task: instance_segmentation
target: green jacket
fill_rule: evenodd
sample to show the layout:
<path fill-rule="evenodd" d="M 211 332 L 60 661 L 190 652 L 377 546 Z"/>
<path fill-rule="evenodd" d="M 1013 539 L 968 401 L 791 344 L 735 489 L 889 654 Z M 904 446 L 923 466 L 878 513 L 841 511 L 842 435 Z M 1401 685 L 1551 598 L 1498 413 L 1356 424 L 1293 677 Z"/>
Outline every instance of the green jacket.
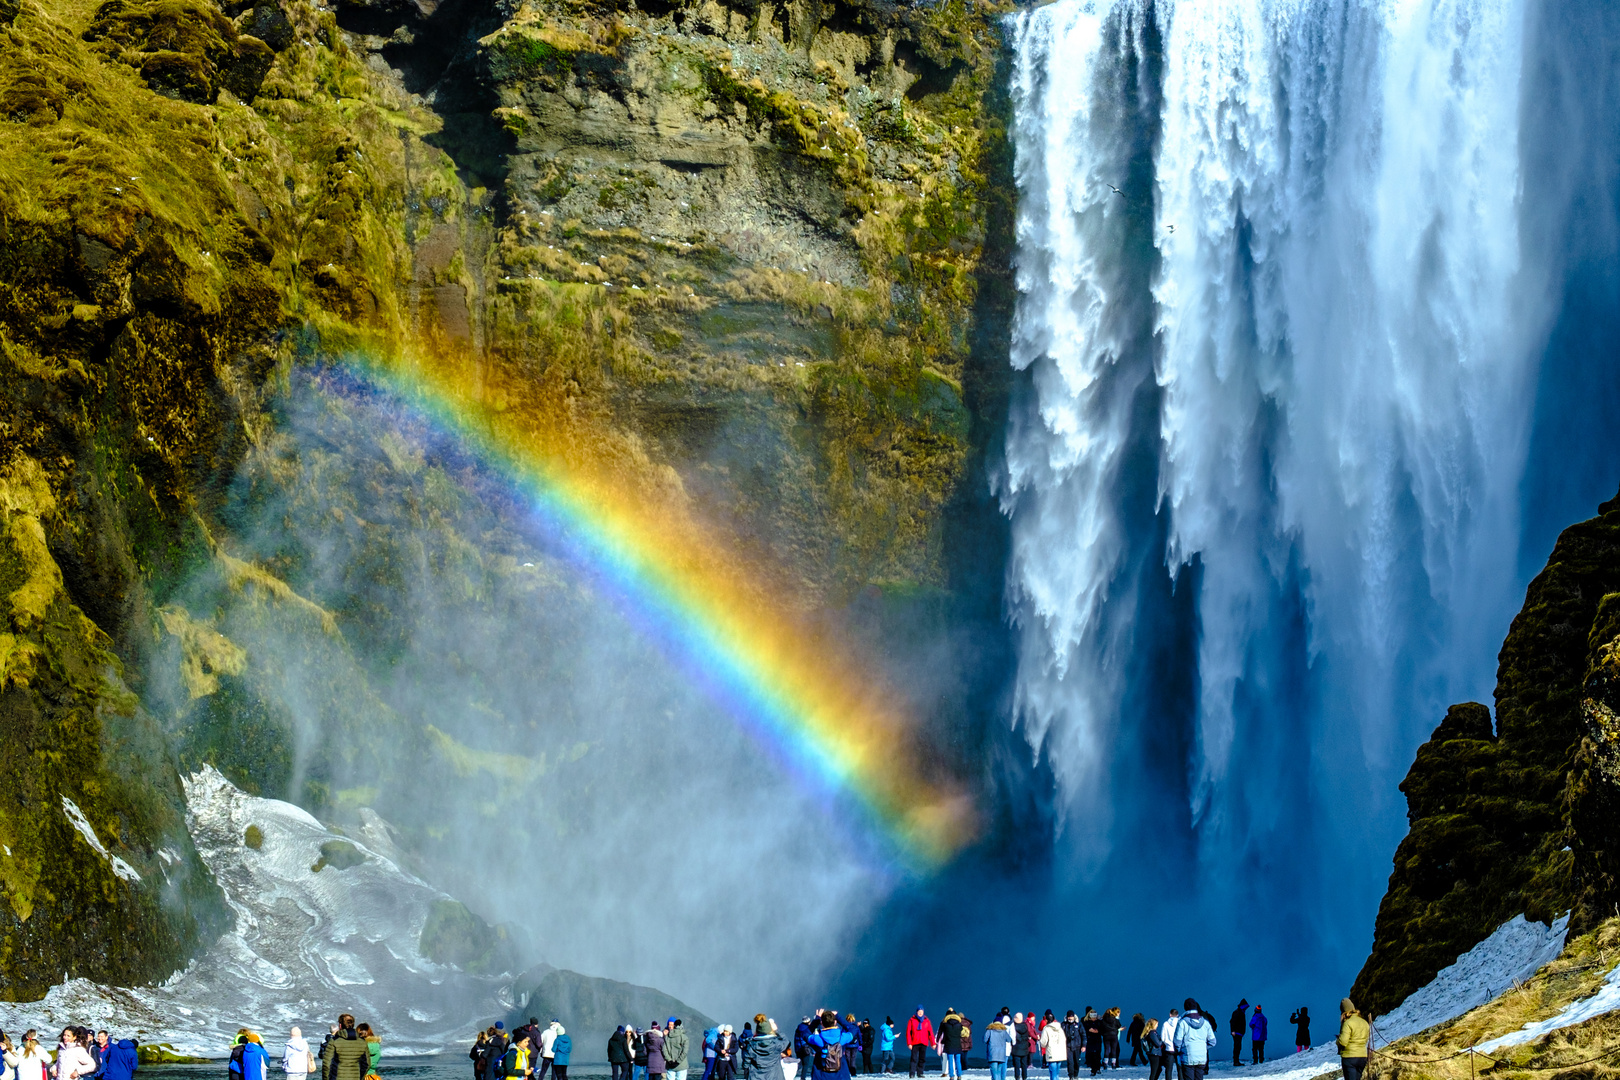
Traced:
<path fill-rule="evenodd" d="M 1357 1059 L 1367 1057 L 1370 1027 L 1367 1021 L 1357 1013 L 1343 1018 L 1337 1041 L 1338 1052 L 1341 1058 Z"/>
<path fill-rule="evenodd" d="M 508 1078 L 523 1078 L 528 1074 L 530 1067 L 530 1051 L 518 1046 L 511 1046 L 502 1059 L 502 1075 Z"/>
<path fill-rule="evenodd" d="M 663 1048 L 667 1071 L 678 1071 L 686 1068 L 689 1054 L 689 1039 L 683 1027 L 675 1027 L 665 1037 Z"/>
<path fill-rule="evenodd" d="M 351 1033 L 342 1032 L 328 1041 L 321 1055 L 323 1080 L 363 1080 L 369 1070 L 368 1044 Z"/>

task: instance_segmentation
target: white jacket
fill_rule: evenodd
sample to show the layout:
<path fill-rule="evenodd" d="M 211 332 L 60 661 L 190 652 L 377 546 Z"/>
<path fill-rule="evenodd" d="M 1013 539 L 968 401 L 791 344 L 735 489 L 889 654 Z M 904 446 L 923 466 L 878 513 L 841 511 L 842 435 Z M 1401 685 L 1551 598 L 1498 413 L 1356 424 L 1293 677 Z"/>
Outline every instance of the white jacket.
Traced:
<path fill-rule="evenodd" d="M 1042 1028 L 1039 1041 L 1039 1045 L 1045 1058 L 1049 1062 L 1067 1060 L 1067 1041 L 1062 1026 L 1054 1019 Z"/>
<path fill-rule="evenodd" d="M 80 1077 L 88 1077 L 95 1072 L 95 1062 L 87 1050 L 82 1046 L 76 1043 L 60 1049 L 54 1069 L 54 1076 L 59 1080 L 73 1080 Z"/>
<path fill-rule="evenodd" d="M 554 1022 L 541 1032 L 540 1039 L 542 1056 L 546 1058 L 554 1058 L 553 1044 L 558 1033 L 559 1025 Z"/>
<path fill-rule="evenodd" d="M 284 1049 L 282 1064 L 284 1071 L 290 1075 L 307 1075 L 309 1071 L 309 1048 L 306 1038 L 300 1037 L 289 1037 Z"/>
<path fill-rule="evenodd" d="M 0 1080 L 17 1080 L 16 1069 L 21 1060 L 19 1054 L 13 1051 L 6 1051 L 0 1057 L 3 1061 L 3 1067 L 0 1067 Z"/>
<path fill-rule="evenodd" d="M 1179 1017 L 1172 1016 L 1167 1018 L 1155 1033 L 1159 1044 L 1166 1053 L 1176 1054 L 1175 1041 L 1176 1033 L 1179 1022 Z"/>
<path fill-rule="evenodd" d="M 43 1046 L 36 1045 L 32 1052 L 18 1051 L 17 1080 L 43 1080 L 51 1067 L 51 1057 Z"/>

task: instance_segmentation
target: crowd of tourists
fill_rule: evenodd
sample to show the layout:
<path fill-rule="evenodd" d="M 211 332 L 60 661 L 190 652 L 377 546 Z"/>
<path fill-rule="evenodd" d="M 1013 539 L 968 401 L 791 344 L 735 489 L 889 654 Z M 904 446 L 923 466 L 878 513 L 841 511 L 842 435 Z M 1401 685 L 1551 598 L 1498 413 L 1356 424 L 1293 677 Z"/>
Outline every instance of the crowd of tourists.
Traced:
<path fill-rule="evenodd" d="M 1061 1020 L 1052 1012 L 1001 1010 L 976 1038 L 973 1020 L 949 1007 L 936 1025 L 922 1006 L 900 1026 L 889 1015 L 879 1024 L 828 1008 L 806 1016 L 788 1033 L 762 1012 L 736 1030 L 724 1023 L 706 1029 L 694 1044 L 678 1017 L 618 1026 L 604 1047 L 613 1080 L 688 1080 L 689 1070 L 700 1060 L 702 1080 L 789 1080 L 783 1063 L 794 1060 L 796 1080 L 850 1080 L 861 1075 L 896 1077 L 897 1057 L 904 1047 L 909 1077 L 923 1080 L 936 1068 L 943 1080 L 959 1080 L 969 1054 L 987 1059 L 993 1080 L 1031 1080 L 1077 1080 L 1082 1066 L 1093 1076 L 1125 1066 L 1147 1065 L 1150 1080 L 1204 1080 L 1220 1040 L 1215 1020 L 1192 997 L 1160 1019 L 1137 1013 L 1126 1023 L 1119 1008 L 1068 1010 Z M 17 1045 L 0 1031 L 0 1080 L 132 1080 L 139 1064 L 136 1040 L 67 1026 L 51 1052 L 30 1029 Z M 480 1032 L 470 1052 L 475 1080 L 567 1080 L 574 1042 L 561 1022 L 532 1019 L 508 1033 L 501 1021 Z M 381 1080 L 382 1040 L 377 1032 L 345 1012 L 315 1050 L 295 1026 L 283 1044 L 278 1070 L 292 1080 Z M 1251 1065 L 1265 1063 L 1270 1021 L 1262 1007 L 1243 1000 L 1226 1023 L 1236 1067 L 1248 1039 Z M 1338 1047 L 1345 1080 L 1360 1080 L 1369 1052 L 1370 1027 L 1349 999 L 1341 1001 Z M 243 1027 L 230 1048 L 226 1080 L 270 1080 L 272 1061 L 261 1035 Z M 1311 1047 L 1309 1010 L 1301 1006 L 1290 1014 L 1296 1052 Z"/>
<path fill-rule="evenodd" d="M 106 1030 L 94 1031 L 84 1027 L 70 1026 L 62 1029 L 53 1051 L 42 1043 L 36 1030 L 28 1029 L 16 1043 L 4 1032 L 0 1030 L 0 1080 L 130 1080 L 138 1067 L 137 1043 L 132 1039 L 113 1040 Z"/>
<path fill-rule="evenodd" d="M 976 1039 L 972 1020 L 950 1007 L 936 1025 L 922 1006 L 900 1026 L 889 1015 L 879 1024 L 828 1008 L 803 1017 L 789 1034 L 772 1018 L 758 1013 L 738 1031 L 726 1023 L 705 1030 L 697 1047 L 704 1080 L 786 1080 L 785 1061 L 796 1061 L 796 1080 L 849 1080 L 862 1074 L 895 1077 L 897 1055 L 903 1045 L 910 1078 L 928 1078 L 933 1054 L 943 1080 L 959 1080 L 967 1056 L 982 1053 L 995 1080 L 1029 1080 L 1031 1067 L 1047 1071 L 1044 1080 L 1077 1080 L 1082 1066 L 1094 1077 L 1121 1066 L 1122 1045 L 1131 1048 L 1125 1066 L 1148 1066 L 1150 1080 L 1203 1080 L 1221 1041 L 1216 1022 L 1190 997 L 1180 1009 L 1169 1009 L 1164 1019 L 1136 1014 L 1126 1023 L 1119 1008 L 1069 1010 L 1060 1021 L 1051 1010 L 1022 1012 L 1003 1008 Z M 509 1034 L 499 1022 L 480 1033 L 469 1054 L 478 1080 L 566 1080 L 573 1042 L 557 1019 L 543 1027 L 533 1018 Z M 607 1041 L 606 1054 L 613 1080 L 687 1080 L 695 1050 L 679 1018 L 672 1017 L 640 1027 L 620 1024 Z M 1262 1007 L 1243 1000 L 1228 1019 L 1234 1066 L 1241 1065 L 1245 1038 L 1249 1041 L 1250 1064 L 1264 1064 L 1270 1022 Z M 1370 1028 L 1348 998 L 1341 1002 L 1339 1051 L 1346 1080 L 1358 1080 L 1366 1065 Z M 1303 1006 L 1290 1014 L 1296 1053 L 1311 1047 L 1310 1012 Z"/>

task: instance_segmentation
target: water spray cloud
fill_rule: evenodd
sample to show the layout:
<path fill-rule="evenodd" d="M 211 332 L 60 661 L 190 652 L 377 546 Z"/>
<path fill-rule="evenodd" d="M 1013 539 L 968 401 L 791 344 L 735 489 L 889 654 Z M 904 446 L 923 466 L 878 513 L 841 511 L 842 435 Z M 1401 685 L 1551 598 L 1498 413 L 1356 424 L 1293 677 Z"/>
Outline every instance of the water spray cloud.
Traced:
<path fill-rule="evenodd" d="M 791 615 L 793 605 L 691 513 L 676 485 L 649 483 L 619 455 L 593 453 L 567 412 L 549 419 L 543 410 L 508 407 L 527 387 L 499 384 L 499 376 L 470 364 L 396 360 L 371 349 L 347 351 L 324 375 L 336 379 L 351 379 L 420 415 L 509 487 L 577 564 L 613 595 L 634 621 L 733 718 L 761 738 L 801 777 L 841 805 L 856 807 L 906 868 L 924 872 L 944 863 L 976 834 L 972 800 L 954 785 L 918 769 L 911 723 L 890 692 L 844 649 Z"/>

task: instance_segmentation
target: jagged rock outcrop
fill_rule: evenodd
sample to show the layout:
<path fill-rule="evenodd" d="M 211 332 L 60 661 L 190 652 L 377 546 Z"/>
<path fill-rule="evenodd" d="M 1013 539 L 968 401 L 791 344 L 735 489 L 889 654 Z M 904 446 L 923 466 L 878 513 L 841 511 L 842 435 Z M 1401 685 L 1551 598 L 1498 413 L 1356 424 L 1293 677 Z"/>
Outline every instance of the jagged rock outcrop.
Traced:
<path fill-rule="evenodd" d="M 1601 505 L 1600 515 L 1562 532 L 1544 570 L 1532 581 L 1499 656 L 1495 725 L 1483 704 L 1456 705 L 1419 751 L 1402 788 L 1408 799 L 1411 830 L 1397 850 L 1389 889 L 1380 907 L 1371 955 L 1357 980 L 1351 996 L 1375 1013 L 1390 1009 L 1506 919 L 1521 913 L 1544 922 L 1572 909 L 1571 932 L 1580 933 L 1605 918 L 1620 897 L 1611 840 L 1620 826 L 1620 780 L 1615 743 L 1614 647 L 1620 624 L 1620 496 Z"/>
<path fill-rule="evenodd" d="M 233 641 L 218 611 L 241 596 L 253 618 L 295 628 L 346 676 L 316 689 L 337 756 L 363 754 L 346 734 L 379 717 L 425 764 L 461 775 L 510 767 L 380 700 L 364 673 L 398 654 L 406 563 L 421 558 L 487 606 L 490 581 L 532 577 L 465 483 L 352 425 L 322 429 L 356 487 L 313 498 L 279 437 L 289 373 L 344 348 L 428 361 L 458 376 L 481 407 L 566 417 L 579 453 L 608 453 L 642 480 L 702 507 L 720 533 L 772 571 L 786 603 L 810 614 L 886 594 L 937 606 L 951 601 L 946 533 L 985 498 L 975 472 L 1000 395 L 1001 340 L 1011 308 L 1009 164 L 995 79 L 1001 58 L 996 4 L 850 3 L 340 3 L 335 10 L 309 0 L 110 0 L 96 8 L 28 0 L 0 7 L 0 494 L 0 716 L 9 746 L 30 746 L 28 766 L 0 771 L 0 995 L 27 999 L 67 972 L 115 984 L 163 978 L 217 931 L 224 912 L 181 823 L 177 767 L 213 762 L 250 791 L 294 795 L 319 813 L 349 812 L 325 773 L 294 766 L 294 716 L 277 694 L 286 662 Z M 356 567 L 352 581 L 323 579 L 296 543 L 258 548 L 237 532 L 258 504 L 282 505 L 300 527 L 319 516 Z M 355 519 L 361 489 L 389 510 Z"/>

